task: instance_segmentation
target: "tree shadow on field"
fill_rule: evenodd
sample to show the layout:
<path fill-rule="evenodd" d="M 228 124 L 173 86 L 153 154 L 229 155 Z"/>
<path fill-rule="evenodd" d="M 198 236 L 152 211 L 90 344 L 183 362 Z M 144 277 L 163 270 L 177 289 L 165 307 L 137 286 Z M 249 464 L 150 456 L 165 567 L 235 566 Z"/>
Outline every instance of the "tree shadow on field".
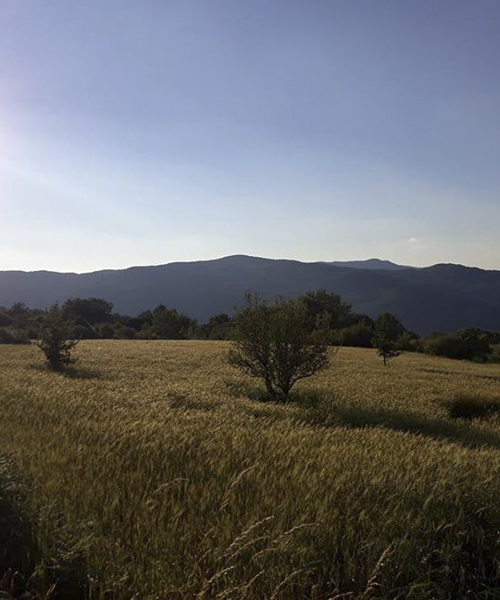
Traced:
<path fill-rule="evenodd" d="M 438 419 L 426 418 L 417 414 L 385 409 L 366 409 L 355 407 L 337 407 L 336 414 L 344 426 L 355 428 L 378 427 L 425 436 L 438 440 L 444 440 L 456 443 L 472 448 L 478 448 L 487 446 L 500 449 L 500 436 L 493 432 L 473 428 L 468 423 L 448 421 L 444 419 Z"/>
<path fill-rule="evenodd" d="M 302 406 L 305 408 L 316 408 L 321 401 L 321 395 L 313 391 L 296 390 L 295 388 L 290 393 L 288 399 L 284 402 L 270 396 L 263 387 L 257 383 L 236 381 L 228 379 L 225 382 L 228 395 L 237 398 L 244 397 L 254 401 L 262 402 L 267 404 L 271 403 L 283 406 L 294 404 Z"/>
<path fill-rule="evenodd" d="M 59 373 L 64 377 L 71 379 L 82 379 L 86 380 L 91 379 L 102 379 L 104 376 L 102 372 L 96 370 L 83 367 L 71 367 L 64 370 Z"/>
<path fill-rule="evenodd" d="M 500 375 L 495 375 L 472 372 L 473 371 L 461 371 L 451 370 L 429 367 L 420 367 L 416 370 L 423 372 L 443 375 L 447 375 L 452 377 L 461 376 L 493 381 L 500 381 Z"/>
<path fill-rule="evenodd" d="M 272 401 L 269 396 L 261 386 L 256 383 L 252 382 L 238 381 L 230 379 L 226 379 L 224 382 L 226 389 L 228 395 L 234 398 L 247 398 L 254 401 L 268 402 Z"/>
<path fill-rule="evenodd" d="M 191 410 L 207 412 L 214 411 L 217 407 L 216 402 L 209 402 L 201 400 L 194 400 L 190 398 L 185 394 L 181 394 L 176 392 L 168 392 L 167 398 L 170 408 L 184 410 Z"/>
<path fill-rule="evenodd" d="M 336 402 L 334 406 L 329 404 L 325 407 L 325 395 L 309 390 L 294 390 L 285 404 L 269 397 L 261 386 L 257 383 L 226 380 L 225 383 L 228 394 L 236 398 L 244 398 L 265 403 L 284 406 L 294 404 L 304 408 L 303 419 L 304 424 L 328 428 L 341 426 L 354 428 L 382 427 L 389 429 L 455 443 L 471 448 L 491 447 L 500 449 L 500 436 L 494 432 L 476 428 L 468 419 L 484 416 L 487 419 L 492 413 L 489 403 L 483 412 L 471 415 L 455 415 L 450 406 L 447 406 L 451 420 L 430 418 L 414 413 L 378 408 L 366 408 L 342 405 Z"/>
<path fill-rule="evenodd" d="M 59 371 L 52 370 L 46 364 L 30 364 L 31 368 L 42 373 L 50 373 L 67 379 L 84 380 L 100 379 L 104 378 L 104 374 L 100 371 L 94 369 L 90 369 L 86 367 L 81 367 L 71 366 Z"/>

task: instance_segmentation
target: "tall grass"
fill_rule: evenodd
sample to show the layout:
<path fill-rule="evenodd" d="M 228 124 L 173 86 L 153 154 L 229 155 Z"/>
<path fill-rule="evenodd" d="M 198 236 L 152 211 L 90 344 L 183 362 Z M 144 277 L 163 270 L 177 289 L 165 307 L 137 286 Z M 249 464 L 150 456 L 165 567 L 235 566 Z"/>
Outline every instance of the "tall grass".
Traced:
<path fill-rule="evenodd" d="M 38 550 L 36 571 L 38 579 L 84 598 L 197 599 L 388 598 L 500 598 L 498 563 L 500 547 L 500 426 L 494 415 L 484 419 L 451 418 L 449 403 L 464 393 L 492 403 L 500 396 L 500 371 L 498 365 L 476 365 L 408 354 L 384 369 L 372 350 L 341 349 L 326 372 L 299 386 L 288 406 L 262 402 L 260 388 L 225 365 L 226 343 L 219 342 L 84 341 L 76 350 L 81 369 L 65 375 L 44 370 L 34 347 L 0 347 L 0 452 L 11 460 L 27 485 L 27 492 L 19 507 L 30 521 Z"/>

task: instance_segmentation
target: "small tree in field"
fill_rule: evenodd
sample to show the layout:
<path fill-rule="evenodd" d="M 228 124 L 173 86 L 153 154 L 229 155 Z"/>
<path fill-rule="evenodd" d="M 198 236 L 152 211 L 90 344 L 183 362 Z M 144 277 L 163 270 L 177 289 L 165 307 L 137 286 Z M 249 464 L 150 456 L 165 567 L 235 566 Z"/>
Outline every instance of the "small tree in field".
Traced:
<path fill-rule="evenodd" d="M 229 362 L 249 376 L 263 379 L 270 398 L 286 401 L 290 390 L 297 381 L 310 377 L 328 364 L 327 347 L 322 339 L 321 332 L 315 331 L 311 333 L 308 313 L 305 304 L 299 300 L 286 300 L 278 297 L 273 304 L 268 304 L 251 295 L 247 295 L 247 305 L 233 316 L 233 332 L 234 338 L 233 347 L 229 354 Z"/>
<path fill-rule="evenodd" d="M 405 329 L 398 319 L 393 315 L 389 313 L 384 313 L 375 321 L 374 332 L 372 339 L 372 345 L 378 349 L 378 355 L 383 358 L 384 365 L 387 365 L 390 360 L 398 356 L 403 352 L 397 347 L 397 342 L 401 335 L 404 333 Z"/>
<path fill-rule="evenodd" d="M 79 341 L 72 339 L 72 325 L 64 316 L 63 312 L 57 304 L 46 311 L 44 322 L 37 344 L 40 349 L 44 354 L 49 367 L 53 370 L 60 371 L 65 367 L 74 364 L 75 360 L 71 355 L 72 351 Z"/>

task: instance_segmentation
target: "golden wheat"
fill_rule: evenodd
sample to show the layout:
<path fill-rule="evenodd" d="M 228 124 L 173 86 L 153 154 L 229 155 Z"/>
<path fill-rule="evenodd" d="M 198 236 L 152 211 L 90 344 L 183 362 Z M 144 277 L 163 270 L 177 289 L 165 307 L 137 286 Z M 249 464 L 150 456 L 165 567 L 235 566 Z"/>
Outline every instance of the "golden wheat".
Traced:
<path fill-rule="evenodd" d="M 490 401 L 500 400 L 500 368 L 407 354 L 384 368 L 373 350 L 341 349 L 327 371 L 299 385 L 289 405 L 262 403 L 259 384 L 236 373 L 225 361 L 226 342 L 94 341 L 79 344 L 77 371 L 64 375 L 45 370 L 35 347 L 0 347 L 0 452 L 11 459 L 28 492 L 21 510 L 31 520 L 39 553 L 36 576 L 49 583 L 77 577 L 84 598 L 188 599 L 337 598 L 500 598 L 497 558 L 500 544 L 500 425 L 495 418 L 470 421 L 450 418 L 446 405 L 463 392 Z"/>

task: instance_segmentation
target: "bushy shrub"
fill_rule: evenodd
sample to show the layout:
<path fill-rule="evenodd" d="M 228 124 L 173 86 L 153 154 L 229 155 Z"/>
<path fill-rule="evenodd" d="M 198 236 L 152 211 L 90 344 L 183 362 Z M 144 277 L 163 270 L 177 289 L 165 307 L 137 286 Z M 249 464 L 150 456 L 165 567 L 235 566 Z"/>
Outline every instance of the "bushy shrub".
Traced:
<path fill-rule="evenodd" d="M 489 361 L 495 363 L 500 363 L 500 344 L 495 344 L 490 347 L 490 350 Z"/>
<path fill-rule="evenodd" d="M 332 345 L 370 348 L 372 347 L 372 342 L 373 328 L 364 322 L 359 322 L 344 328 L 332 331 L 331 339 Z"/>
<path fill-rule="evenodd" d="M 398 350 L 406 352 L 422 352 L 422 344 L 420 338 L 415 334 L 406 330 L 402 335 L 400 335 L 396 342 Z"/>
<path fill-rule="evenodd" d="M 1 310 L 0 311 L 0 326 L 1 328 L 8 327 L 12 325 L 12 319 L 4 312 L 8 309 L 3 309 Z"/>
<path fill-rule="evenodd" d="M 104 339 L 110 339 L 114 337 L 115 330 L 113 325 L 109 323 L 103 323 L 96 326 L 95 329 L 99 338 Z"/>
<path fill-rule="evenodd" d="M 136 339 L 145 340 L 154 340 L 159 339 L 157 335 L 153 333 L 152 329 L 150 328 L 141 328 L 141 330 L 137 333 L 135 337 Z"/>
<path fill-rule="evenodd" d="M 232 329 L 231 319 L 229 315 L 225 313 L 222 313 L 211 317 L 207 323 L 196 327 L 192 332 L 192 337 L 203 339 L 218 340 L 227 340 L 231 339 Z"/>
<path fill-rule="evenodd" d="M 136 331 L 132 328 L 121 324 L 117 324 L 114 329 L 114 333 L 113 337 L 116 339 L 132 339 L 136 337 Z"/>
<path fill-rule="evenodd" d="M 163 305 L 159 305 L 152 313 L 152 330 L 155 335 L 160 338 L 171 339 L 184 339 L 189 336 L 187 334 L 190 327 L 193 323 L 193 320 L 181 313 L 177 312 L 177 310 L 168 308 Z"/>
<path fill-rule="evenodd" d="M 91 326 L 78 324 L 74 326 L 73 331 L 75 338 L 84 340 L 85 339 L 96 339 L 100 337 L 96 331 Z"/>
<path fill-rule="evenodd" d="M 0 328 L 0 344 L 29 344 L 30 341 L 26 333 L 7 328 Z"/>
<path fill-rule="evenodd" d="M 471 329 L 457 331 L 453 334 L 438 333 L 434 334 L 424 342 L 424 351 L 432 355 L 443 356 L 454 359 L 469 360 L 478 360 L 483 361 L 487 360 L 490 350 L 489 341 L 487 335 L 479 330 Z"/>
<path fill-rule="evenodd" d="M 112 317 L 113 304 L 101 298 L 69 298 L 64 304 L 62 308 L 65 318 L 72 320 L 78 324 L 94 325 L 96 324 L 110 321 Z"/>
<path fill-rule="evenodd" d="M 53 370 L 59 371 L 75 362 L 75 360 L 72 356 L 72 352 L 78 341 L 74 338 L 73 324 L 65 318 L 63 311 L 56 304 L 46 311 L 44 322 L 37 344 L 45 356 L 49 367 Z"/>
<path fill-rule="evenodd" d="M 233 319 L 233 328 L 234 342 L 228 358 L 231 364 L 250 376 L 263 379 L 270 398 L 286 401 L 290 390 L 297 381 L 310 377 L 328 364 L 327 346 L 318 331 L 310 331 L 308 314 L 305 304 L 300 300 L 286 300 L 278 297 L 273 304 L 268 304 L 248 294 L 246 307 L 237 311 Z"/>
<path fill-rule="evenodd" d="M 351 305 L 343 301 L 340 295 L 328 292 L 322 288 L 314 292 L 309 292 L 302 296 L 300 299 L 305 305 L 311 328 L 317 325 L 319 320 L 325 323 L 326 316 L 328 327 L 332 329 L 342 328 L 351 324 L 350 319 L 352 315 L 351 309 Z"/>

